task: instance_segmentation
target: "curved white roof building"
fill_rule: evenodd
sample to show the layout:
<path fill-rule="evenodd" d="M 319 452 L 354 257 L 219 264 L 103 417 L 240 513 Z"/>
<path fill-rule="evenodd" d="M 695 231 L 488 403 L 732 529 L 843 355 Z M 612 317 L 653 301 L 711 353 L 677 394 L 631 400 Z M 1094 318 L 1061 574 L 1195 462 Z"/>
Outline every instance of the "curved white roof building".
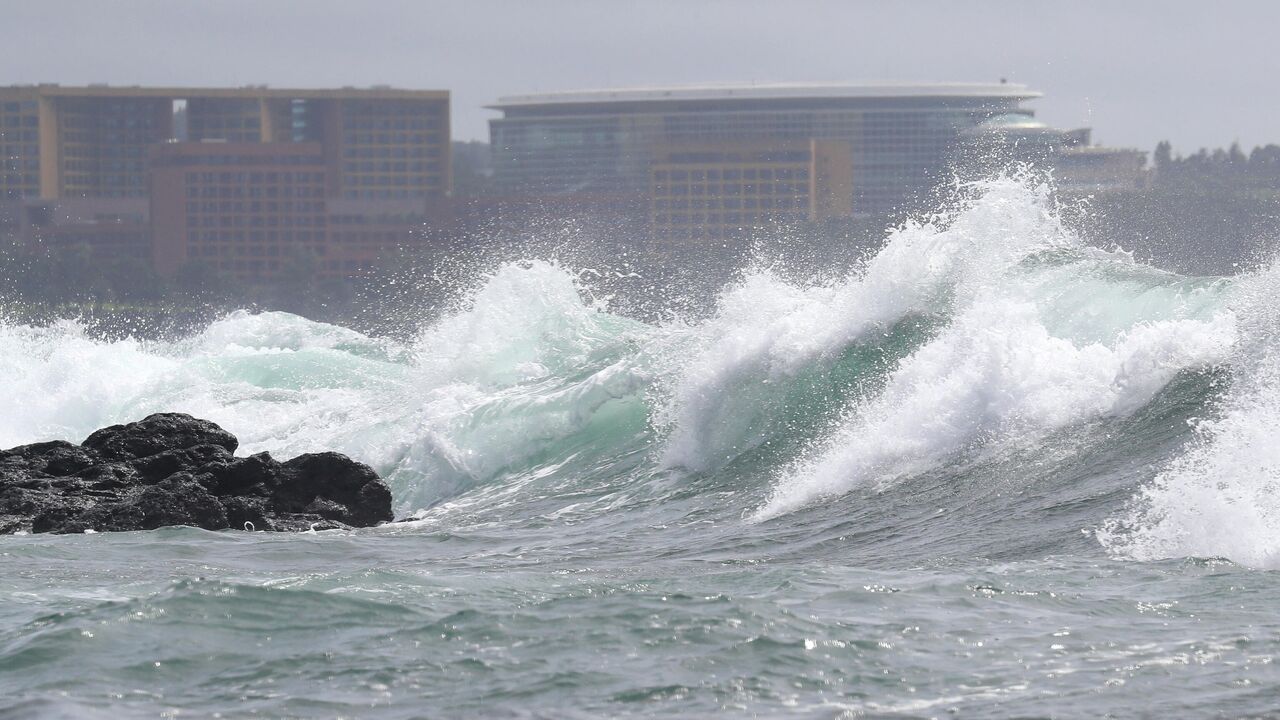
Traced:
<path fill-rule="evenodd" d="M 523 195 L 612 194 L 643 193 L 653 150 L 663 144 L 708 141 L 828 139 L 849 142 L 853 166 L 853 206 L 859 212 L 882 212 L 908 204 L 945 177 L 948 153 L 964 131 L 998 115 L 1028 112 L 1021 103 L 1041 96 L 1026 86 L 1008 83 L 878 84 L 778 84 L 655 87 L 572 91 L 502 97 L 490 106 L 504 115 L 490 121 L 496 178 L 504 192 Z"/>

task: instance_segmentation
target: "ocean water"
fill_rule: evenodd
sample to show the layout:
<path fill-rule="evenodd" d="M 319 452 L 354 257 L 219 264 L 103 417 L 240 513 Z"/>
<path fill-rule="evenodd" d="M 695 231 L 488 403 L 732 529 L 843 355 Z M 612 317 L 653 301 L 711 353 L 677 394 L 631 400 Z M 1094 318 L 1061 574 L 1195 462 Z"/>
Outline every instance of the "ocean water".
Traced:
<path fill-rule="evenodd" d="M 287 314 L 235 312 L 179 342 L 94 341 L 74 321 L 43 328 L 0 323 L 0 448 L 53 437 L 79 441 L 94 429 L 159 411 L 183 411 L 218 422 L 241 439 L 241 453 L 340 450 L 374 466 L 391 484 L 402 523 L 357 531 L 282 535 L 173 528 L 141 533 L 0 537 L 0 717 L 748 717 L 1241 717 L 1279 714 L 1280 569 L 1280 266 L 1222 279 L 1181 277 L 1084 244 L 1058 221 L 1047 187 L 998 179 L 957 207 L 894 231 L 882 249 L 841 279 L 800 284 L 763 265 L 722 290 L 710 316 L 643 324 L 592 300 L 578 270 L 535 259 L 503 266 L 410 342 L 385 341 Z"/>

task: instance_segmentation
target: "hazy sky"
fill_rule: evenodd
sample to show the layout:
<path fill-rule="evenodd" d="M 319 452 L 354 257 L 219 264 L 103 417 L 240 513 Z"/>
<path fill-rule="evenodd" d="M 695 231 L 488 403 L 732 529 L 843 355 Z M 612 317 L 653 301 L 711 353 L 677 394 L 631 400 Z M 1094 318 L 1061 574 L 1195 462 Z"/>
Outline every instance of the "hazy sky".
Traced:
<path fill-rule="evenodd" d="M 357 1 L 181 0 L 0 0 L 0 84 L 41 82 L 134 84 L 326 86 L 385 84 L 452 91 L 455 139 L 487 139 L 487 103 L 504 94 L 602 87 L 709 82 L 834 81 L 996 81 L 1003 76 L 1046 93 L 1031 105 L 1049 123 L 1062 127 L 1093 126 L 1097 142 L 1150 149 L 1158 139 L 1169 138 L 1180 153 L 1239 140 L 1244 147 L 1280 140 L 1280 1 L 984 1 L 854 2 L 711 0 L 624 2 L 564 0 Z"/>

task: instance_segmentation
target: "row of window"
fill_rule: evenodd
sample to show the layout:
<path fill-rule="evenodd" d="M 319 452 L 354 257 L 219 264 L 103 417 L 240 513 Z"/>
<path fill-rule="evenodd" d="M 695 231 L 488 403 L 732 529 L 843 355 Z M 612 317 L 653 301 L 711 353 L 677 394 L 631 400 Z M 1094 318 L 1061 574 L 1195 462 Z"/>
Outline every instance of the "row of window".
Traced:
<path fill-rule="evenodd" d="M 93 174 L 81 173 L 66 173 L 63 178 L 63 184 L 68 187 L 82 186 L 91 187 L 101 186 L 142 187 L 146 185 L 145 178 L 139 175 L 104 174 L 100 173 Z"/>
<path fill-rule="evenodd" d="M 725 198 L 713 197 L 714 198 L 688 200 L 684 199 L 669 200 L 665 199 L 654 199 L 653 204 L 654 211 L 681 210 L 726 209 L 730 210 L 747 209 L 772 209 L 787 210 L 808 207 L 808 196 L 770 197 Z"/>
<path fill-rule="evenodd" d="M 142 163 L 147 153 L 147 146 L 141 145 L 128 145 L 112 144 L 108 145 L 75 143 L 67 143 L 62 146 L 61 151 L 64 157 L 71 158 L 130 158 L 135 162 Z"/>
<path fill-rule="evenodd" d="M 23 142 L 16 137 L 7 135 L 3 132 L 0 132 L 0 155 L 9 157 L 24 156 L 33 157 L 38 156 L 39 150 L 38 144 L 17 144 Z"/>
<path fill-rule="evenodd" d="M 393 131 L 441 129 L 443 124 L 443 118 L 437 114 L 427 111 L 418 110 L 411 115 L 404 115 L 392 118 L 375 116 L 373 117 L 365 116 L 345 117 L 343 121 L 344 129 L 357 131 L 366 130 Z"/>
<path fill-rule="evenodd" d="M 224 260 L 212 265 L 223 272 L 238 274 L 249 274 L 258 276 L 265 271 L 277 272 L 282 268 L 279 260 Z M 320 263 L 318 268 L 335 273 L 344 271 L 351 273 L 366 272 L 372 268 L 372 263 L 351 260 L 345 261 L 334 260 Z"/>
<path fill-rule="evenodd" d="M 325 179 L 325 174 L 321 172 L 206 172 L 199 173 L 188 172 L 184 175 L 187 183 L 201 183 L 208 184 L 219 183 L 224 185 L 237 184 L 313 183 L 322 185 Z"/>
<path fill-rule="evenodd" d="M 26 152 L 33 153 L 37 151 L 29 148 L 35 148 L 39 147 L 33 143 L 38 143 L 38 131 L 34 130 L 23 130 L 21 131 L 9 129 L 11 130 L 0 130 L 0 140 L 11 142 L 17 142 L 28 143 Z"/>
<path fill-rule="evenodd" d="M 189 119 L 189 127 L 193 129 L 261 129 L 261 119 L 256 116 L 232 115 L 200 115 Z"/>
<path fill-rule="evenodd" d="M 708 196 L 725 195 L 729 196 L 750 195 L 785 195 L 804 194 L 808 192 L 808 183 L 775 182 L 766 184 L 718 183 L 686 185 L 655 185 L 652 190 L 654 196 Z"/>
<path fill-rule="evenodd" d="M 342 194 L 343 198 L 368 200 L 383 199 L 397 199 L 401 200 L 425 198 L 431 193 L 427 190 L 415 189 L 387 189 L 365 189 L 357 190 L 353 189 L 345 190 Z"/>
<path fill-rule="evenodd" d="M 163 157 L 157 161 L 156 166 L 221 165 L 252 166 L 256 165 L 289 166 L 323 165 L 323 158 L 318 155 L 285 154 L 277 155 L 232 155 L 217 153 L 195 155 L 178 155 Z M 269 183 L 283 178 L 276 173 L 253 172 L 246 176 L 241 173 L 234 176 L 255 178 L 255 182 L 260 182 L 265 178 Z M 187 173 L 188 182 L 193 182 L 195 177 L 207 182 L 212 182 L 213 177 L 232 177 L 234 174 L 205 172 L 200 174 Z"/>
<path fill-rule="evenodd" d="M 34 128 L 38 127 L 38 116 L 32 115 L 26 115 L 6 114 L 0 116 L 0 127 L 12 129 L 20 128 L 24 127 L 29 128 Z"/>
<path fill-rule="evenodd" d="M 404 240 L 409 237 L 408 230 L 397 232 L 393 231 L 373 232 L 330 232 L 330 241 L 352 244 L 393 244 Z"/>
<path fill-rule="evenodd" d="M 777 220 L 781 217 L 776 213 L 742 212 L 727 212 L 725 213 L 690 213 L 658 214 L 653 217 L 653 225 L 657 227 L 668 226 L 699 225 L 754 225 Z"/>
<path fill-rule="evenodd" d="M 343 135 L 344 144 L 351 145 L 420 145 L 438 142 L 440 136 L 436 133 L 354 133 L 348 132 Z"/>
<path fill-rule="evenodd" d="M 261 139 L 260 131 L 254 130 L 246 131 L 234 130 L 230 131 L 226 130 L 194 130 L 189 133 L 192 140 L 217 140 L 236 143 L 245 142 L 259 142 Z"/>
<path fill-rule="evenodd" d="M 89 174 L 99 174 L 108 173 L 120 175 L 142 176 L 146 168 L 140 164 L 117 160 L 111 161 L 75 159 L 66 159 L 63 163 L 64 172 L 70 174 L 80 173 Z"/>
<path fill-rule="evenodd" d="M 652 229 L 651 236 L 657 240 L 674 240 L 727 239 L 741 236 L 746 228 L 740 227 L 727 227 L 718 226 L 661 227 Z"/>
<path fill-rule="evenodd" d="M 110 115 L 88 114 L 64 114 L 60 116 L 61 126 L 67 130 L 87 130 L 91 131 L 114 130 L 124 130 L 130 134 L 167 128 L 167 124 L 162 125 L 151 111 L 141 115 L 131 115 L 120 117 Z"/>
<path fill-rule="evenodd" d="M 244 214 L 316 212 L 321 212 L 324 208 L 324 202 L 300 200 L 296 202 L 287 200 L 282 202 L 274 201 L 197 201 L 189 200 L 186 204 L 186 209 L 189 214 L 210 213 L 227 214 L 231 213 Z"/>
<path fill-rule="evenodd" d="M 38 174 L 32 173 L 22 173 L 22 174 L 10 172 L 0 176 L 4 186 L 10 187 L 21 186 L 26 186 L 38 188 L 39 180 Z"/>
<path fill-rule="evenodd" d="M 290 230 L 248 231 L 243 230 L 225 231 L 202 230 L 188 230 L 188 243 L 210 248 L 217 243 L 229 244 L 262 243 L 285 243 L 291 245 L 301 243 L 324 243 L 326 234 L 322 231 L 301 230 L 297 231 Z"/>
<path fill-rule="evenodd" d="M 398 173 L 436 171 L 440 165 L 436 162 L 418 161 L 409 162 L 405 161 L 383 161 L 379 162 L 369 161 L 344 163 L 344 170 L 349 173 L 396 172 Z"/>
<path fill-rule="evenodd" d="M 690 181 L 695 182 L 723 180 L 774 180 L 807 180 L 809 175 L 807 167 L 793 167 L 791 168 L 758 168 L 736 169 L 678 170 L 656 170 L 653 178 L 657 181 Z"/>
<path fill-rule="evenodd" d="M 199 257 L 282 257 L 288 257 L 297 255 L 298 246 L 262 245 L 244 246 L 198 244 L 190 247 L 190 254 Z M 324 248 L 320 246 L 315 246 L 309 249 L 316 254 L 324 254 Z"/>
<path fill-rule="evenodd" d="M 348 174 L 343 179 L 344 185 L 357 188 L 362 186 L 383 187 L 405 187 L 428 188 L 437 186 L 441 184 L 441 178 L 433 175 L 374 175 Z"/>
<path fill-rule="evenodd" d="M 248 186 L 238 185 L 231 186 L 223 185 L 197 185 L 186 185 L 186 196 L 189 200 L 193 198 L 212 199 L 245 199 L 264 198 L 269 200 L 314 197 L 321 197 L 325 195 L 323 186 L 303 185 L 252 185 Z"/>
<path fill-rule="evenodd" d="M 256 228 L 289 227 L 322 227 L 326 224 L 324 216 L 303 215 L 237 216 L 219 215 L 187 216 L 186 221 L 187 228 L 212 228 L 216 227 L 227 228 L 252 227 Z"/>
<path fill-rule="evenodd" d="M 190 255 L 204 257 L 233 256 L 268 257 L 290 256 L 296 254 L 299 247 L 317 255 L 324 255 L 327 251 L 322 234 L 314 232 L 313 237 L 302 237 L 286 241 L 290 244 L 281 244 L 281 239 L 274 237 L 263 237 L 258 234 L 251 234 L 248 245 L 243 237 L 222 233 L 213 238 L 205 234 L 197 238 L 193 235 L 190 241 Z M 409 237 L 403 233 L 386 232 L 358 236 L 332 237 L 329 241 L 357 244 L 393 245 Z"/>
<path fill-rule="evenodd" d="M 359 159 L 407 159 L 428 158 L 437 159 L 443 157 L 443 149 L 438 143 L 429 146 L 417 145 L 373 145 L 347 146 L 343 152 L 343 157 L 348 160 Z"/>

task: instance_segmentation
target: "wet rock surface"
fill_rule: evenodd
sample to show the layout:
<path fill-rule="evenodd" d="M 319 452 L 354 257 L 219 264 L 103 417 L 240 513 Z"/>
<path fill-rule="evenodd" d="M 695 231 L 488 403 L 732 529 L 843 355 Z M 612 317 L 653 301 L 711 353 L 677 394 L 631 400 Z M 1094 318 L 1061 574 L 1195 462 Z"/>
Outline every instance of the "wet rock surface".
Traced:
<path fill-rule="evenodd" d="M 341 454 L 332 452 L 305 454 L 281 463 L 265 453 L 236 458 L 237 438 L 213 423 L 175 412 L 148 416 L 141 421 L 99 429 L 78 445 L 63 441 L 35 443 L 0 451 L 0 534 L 20 532 L 49 533 L 144 530 L 182 524 L 212 530 L 232 528 L 277 531 L 299 531 L 372 526 L 392 519 L 390 490 L 372 469 Z"/>

